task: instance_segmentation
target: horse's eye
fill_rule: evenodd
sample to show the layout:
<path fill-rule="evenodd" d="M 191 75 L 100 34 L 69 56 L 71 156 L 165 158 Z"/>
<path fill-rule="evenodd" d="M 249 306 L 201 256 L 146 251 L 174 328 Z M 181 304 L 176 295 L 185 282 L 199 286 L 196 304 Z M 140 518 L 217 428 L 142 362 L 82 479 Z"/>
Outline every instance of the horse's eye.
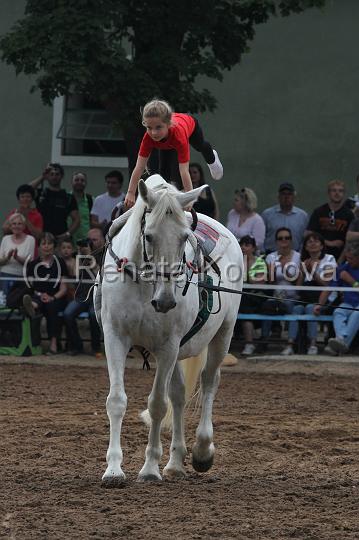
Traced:
<path fill-rule="evenodd" d="M 183 242 L 186 242 L 188 239 L 189 235 L 188 234 L 184 234 L 183 238 Z"/>
<path fill-rule="evenodd" d="M 150 234 L 146 234 L 145 236 L 145 240 L 149 243 L 151 243 L 153 240 L 153 236 Z"/>

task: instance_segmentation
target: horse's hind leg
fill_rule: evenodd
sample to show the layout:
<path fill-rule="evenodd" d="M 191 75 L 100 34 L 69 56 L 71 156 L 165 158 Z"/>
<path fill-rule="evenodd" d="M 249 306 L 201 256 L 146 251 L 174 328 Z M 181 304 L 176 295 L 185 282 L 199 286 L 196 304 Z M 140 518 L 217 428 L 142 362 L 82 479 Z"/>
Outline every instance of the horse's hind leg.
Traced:
<path fill-rule="evenodd" d="M 219 367 L 224 357 L 228 350 L 232 334 L 232 330 L 222 327 L 210 343 L 208 347 L 208 355 L 207 362 L 201 373 L 201 392 L 202 396 L 201 403 L 201 416 L 199 424 L 196 431 L 196 440 L 192 450 L 192 464 L 194 469 L 199 472 L 205 472 L 211 468 L 214 458 L 213 430 L 212 417 L 213 402 L 217 391 L 220 379 L 220 372 Z"/>
<path fill-rule="evenodd" d="M 187 452 L 184 433 L 184 417 L 185 395 L 185 387 L 183 373 L 181 368 L 178 362 L 176 362 L 172 376 L 169 389 L 169 395 L 172 405 L 173 412 L 172 433 L 172 438 L 169 461 L 163 471 L 165 476 L 170 477 L 184 477 L 186 473 L 184 466 L 184 462 Z"/>
<path fill-rule="evenodd" d="M 110 440 L 106 458 L 108 466 L 102 478 L 103 483 L 109 486 L 115 486 L 122 483 L 126 479 L 121 467 L 123 455 L 120 442 L 122 422 L 127 406 L 127 398 L 124 385 L 124 371 L 127 354 L 130 348 L 130 342 L 120 341 L 114 332 L 105 332 L 105 345 L 108 368 L 110 383 L 110 391 L 107 398 L 106 404 L 107 412 L 110 423 Z"/>

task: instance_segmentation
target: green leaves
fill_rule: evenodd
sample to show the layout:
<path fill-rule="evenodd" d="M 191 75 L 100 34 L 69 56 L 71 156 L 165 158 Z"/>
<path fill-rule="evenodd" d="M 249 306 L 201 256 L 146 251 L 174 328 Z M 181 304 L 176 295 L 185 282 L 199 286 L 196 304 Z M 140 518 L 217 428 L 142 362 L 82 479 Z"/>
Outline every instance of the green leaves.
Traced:
<path fill-rule="evenodd" d="M 22 73 L 36 77 L 32 90 L 39 89 L 44 103 L 50 104 L 56 96 L 71 92 L 89 95 L 103 103 L 121 123 L 129 128 L 138 123 L 138 113 L 140 106 L 155 95 L 169 100 L 176 109 L 195 113 L 214 109 L 217 102 L 207 89 L 200 91 L 195 88 L 197 77 L 202 76 L 222 80 L 224 70 L 229 70 L 241 61 L 242 54 L 248 51 L 250 42 L 254 39 L 256 25 L 265 23 L 270 16 L 297 13 L 307 8 L 324 6 L 326 0 L 183 0 L 177 3 L 170 0 L 27 0 L 25 14 L 0 41 L 1 58 L 7 63 L 14 66 L 17 74 Z"/>

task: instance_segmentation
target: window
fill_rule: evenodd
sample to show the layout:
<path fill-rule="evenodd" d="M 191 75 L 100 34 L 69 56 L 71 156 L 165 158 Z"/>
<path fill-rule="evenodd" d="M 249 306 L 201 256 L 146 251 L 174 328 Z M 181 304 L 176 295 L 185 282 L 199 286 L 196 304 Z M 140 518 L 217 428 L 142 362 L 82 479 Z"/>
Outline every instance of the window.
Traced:
<path fill-rule="evenodd" d="M 115 126 L 108 112 L 95 102 L 90 101 L 81 96 L 72 95 L 72 96 L 57 98 L 54 103 L 52 160 L 60 162 L 65 165 L 83 166 L 116 167 L 128 167 L 125 143 L 120 126 Z"/>

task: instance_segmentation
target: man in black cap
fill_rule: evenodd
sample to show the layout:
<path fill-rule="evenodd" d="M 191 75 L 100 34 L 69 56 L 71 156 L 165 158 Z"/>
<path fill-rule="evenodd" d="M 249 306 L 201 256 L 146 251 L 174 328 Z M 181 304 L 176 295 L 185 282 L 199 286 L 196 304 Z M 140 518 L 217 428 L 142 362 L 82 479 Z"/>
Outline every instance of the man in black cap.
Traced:
<path fill-rule="evenodd" d="M 308 216 L 306 212 L 300 208 L 294 206 L 295 196 L 296 194 L 294 185 L 288 182 L 280 184 L 278 191 L 278 204 L 264 210 L 262 215 L 266 228 L 266 234 L 264 244 L 264 249 L 267 254 L 276 250 L 275 234 L 278 228 L 285 227 L 292 231 L 292 244 L 295 251 L 300 251 L 304 233 L 308 223 Z"/>

